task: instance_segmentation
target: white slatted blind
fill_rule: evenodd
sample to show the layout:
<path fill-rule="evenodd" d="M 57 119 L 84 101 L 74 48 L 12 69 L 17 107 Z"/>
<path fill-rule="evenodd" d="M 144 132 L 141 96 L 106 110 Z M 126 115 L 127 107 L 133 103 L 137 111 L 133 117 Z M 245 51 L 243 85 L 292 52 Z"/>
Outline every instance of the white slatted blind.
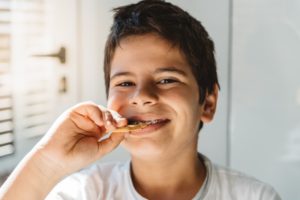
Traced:
<path fill-rule="evenodd" d="M 18 93 L 18 97 L 17 102 L 19 106 L 18 109 L 18 126 L 25 137 L 33 137 L 43 135 L 49 127 L 52 118 L 54 106 L 54 69 L 53 62 L 45 58 L 41 59 L 32 56 L 32 54 L 41 53 L 48 47 L 51 42 L 51 38 L 47 34 L 47 18 L 45 8 L 46 5 L 44 0 L 14 0 L 12 6 L 13 10 L 12 15 L 13 25 L 14 57 L 15 89 Z"/>
<path fill-rule="evenodd" d="M 14 134 L 13 125 L 14 121 L 13 116 L 12 92 L 11 83 L 11 64 L 10 60 L 11 44 L 11 2 L 7 0 L 1 0 L 0 3 L 0 157 L 11 154 L 15 151 L 14 144 Z"/>
<path fill-rule="evenodd" d="M 48 47 L 51 42 L 47 29 L 46 23 L 47 17 L 45 13 L 46 5 L 44 0 L 0 0 L 0 157 L 14 153 L 15 149 L 15 141 L 17 136 L 21 135 L 20 138 L 27 138 L 39 136 L 45 133 L 48 128 L 53 117 L 54 106 L 55 102 L 55 86 L 53 61 L 46 59 L 41 59 L 31 56 L 35 53 L 40 53 Z"/>

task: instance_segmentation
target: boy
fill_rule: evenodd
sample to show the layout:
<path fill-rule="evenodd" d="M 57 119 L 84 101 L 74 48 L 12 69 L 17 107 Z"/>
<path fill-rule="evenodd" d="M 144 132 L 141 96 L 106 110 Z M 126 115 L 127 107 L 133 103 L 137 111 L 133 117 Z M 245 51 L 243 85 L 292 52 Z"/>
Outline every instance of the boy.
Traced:
<path fill-rule="evenodd" d="M 200 23 L 187 13 L 172 4 L 156 0 L 147 0 L 115 9 L 114 22 L 106 44 L 104 65 L 106 89 L 108 100 L 107 108 L 89 102 L 80 104 L 63 113 L 45 136 L 18 166 L 3 187 L 0 196 L 4 199 L 81 199 L 202 199 L 208 200 L 217 199 L 273 199 L 280 199 L 272 187 L 240 173 L 213 165 L 206 157 L 197 152 L 198 133 L 202 126 L 212 120 L 216 109 L 219 85 L 217 77 L 213 43 Z M 96 164 L 83 170 L 78 171 L 110 152 L 120 144 L 131 153 L 131 160 L 126 163 L 118 163 Z M 109 137 L 103 138 L 108 132 L 112 132 Z M 139 128 L 123 132 L 135 126 Z M 62 180 L 66 175 L 70 176 Z"/>

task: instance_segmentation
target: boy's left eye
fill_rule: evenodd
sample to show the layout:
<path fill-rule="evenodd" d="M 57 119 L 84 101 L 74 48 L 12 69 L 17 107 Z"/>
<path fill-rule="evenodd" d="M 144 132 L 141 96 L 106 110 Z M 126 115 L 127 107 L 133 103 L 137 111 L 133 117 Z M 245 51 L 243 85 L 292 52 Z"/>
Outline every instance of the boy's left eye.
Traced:
<path fill-rule="evenodd" d="M 171 83 L 178 82 L 177 80 L 173 79 L 163 79 L 161 80 L 157 83 L 162 84 L 167 84 Z"/>

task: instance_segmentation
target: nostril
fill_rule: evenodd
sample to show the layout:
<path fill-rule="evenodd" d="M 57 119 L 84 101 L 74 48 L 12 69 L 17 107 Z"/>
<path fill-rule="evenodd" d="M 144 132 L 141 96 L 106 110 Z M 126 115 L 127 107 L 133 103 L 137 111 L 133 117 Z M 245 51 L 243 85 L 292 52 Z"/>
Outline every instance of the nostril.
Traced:
<path fill-rule="evenodd" d="M 136 106 L 140 105 L 141 106 L 145 106 L 154 104 L 158 101 L 158 97 L 155 91 L 145 88 L 143 89 L 139 89 L 134 92 L 130 98 L 130 102 L 131 104 Z"/>
<path fill-rule="evenodd" d="M 143 103 L 144 105 L 151 104 L 153 103 L 150 101 L 145 102 Z"/>

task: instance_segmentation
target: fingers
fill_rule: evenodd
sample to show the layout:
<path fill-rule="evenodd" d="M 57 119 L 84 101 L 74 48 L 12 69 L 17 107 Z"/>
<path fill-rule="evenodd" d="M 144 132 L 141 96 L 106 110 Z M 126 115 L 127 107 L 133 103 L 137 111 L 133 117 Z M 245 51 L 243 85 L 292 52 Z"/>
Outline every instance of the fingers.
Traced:
<path fill-rule="evenodd" d="M 116 111 L 110 110 L 106 110 L 103 112 L 105 117 L 105 127 L 111 131 L 115 129 L 115 128 L 122 127 L 126 125 L 127 125 L 127 119 L 120 116 Z"/>
<path fill-rule="evenodd" d="M 90 119 L 91 120 L 100 127 L 104 125 L 103 121 L 102 112 L 97 105 L 91 102 L 86 102 L 76 105 L 73 111 L 80 115 L 84 116 Z"/>
<path fill-rule="evenodd" d="M 98 158 L 99 158 L 115 149 L 123 140 L 125 138 L 125 134 L 123 133 L 112 133 L 108 138 L 103 140 L 99 142 L 99 147 Z"/>
<path fill-rule="evenodd" d="M 54 160 L 59 161 L 56 163 L 68 163 L 68 166 L 62 166 L 68 171 L 73 171 L 83 167 L 96 159 L 98 159 L 117 147 L 124 138 L 124 133 L 118 133 L 106 134 L 117 128 L 127 124 L 127 120 L 121 116 L 116 112 L 97 105 L 93 103 L 87 102 L 76 105 L 65 112 L 57 119 L 48 132 L 39 143 L 36 148 L 41 150 L 46 155 Z M 107 138 L 102 137 L 107 134 Z"/>
<path fill-rule="evenodd" d="M 78 136 L 81 141 L 84 136 L 90 137 L 91 136 L 97 138 L 98 142 L 98 152 L 95 157 L 99 158 L 108 153 L 117 147 L 124 138 L 125 133 L 114 133 L 113 131 L 116 129 L 127 125 L 127 119 L 120 116 L 117 112 L 95 104 L 89 102 L 83 103 L 78 105 L 73 108 L 69 114 L 70 118 L 78 129 L 76 139 Z M 111 133 L 106 139 L 104 136 L 109 133 Z"/>
<path fill-rule="evenodd" d="M 78 104 L 75 108 L 71 109 L 70 115 L 69 115 L 71 119 L 79 129 L 80 129 L 87 132 L 91 132 L 99 134 L 101 134 L 101 138 L 104 133 L 110 132 L 114 130 L 119 127 L 125 126 L 127 123 L 127 119 L 122 117 L 115 111 L 106 109 L 106 108 L 95 104 L 91 102 L 86 102 L 84 103 Z"/>

